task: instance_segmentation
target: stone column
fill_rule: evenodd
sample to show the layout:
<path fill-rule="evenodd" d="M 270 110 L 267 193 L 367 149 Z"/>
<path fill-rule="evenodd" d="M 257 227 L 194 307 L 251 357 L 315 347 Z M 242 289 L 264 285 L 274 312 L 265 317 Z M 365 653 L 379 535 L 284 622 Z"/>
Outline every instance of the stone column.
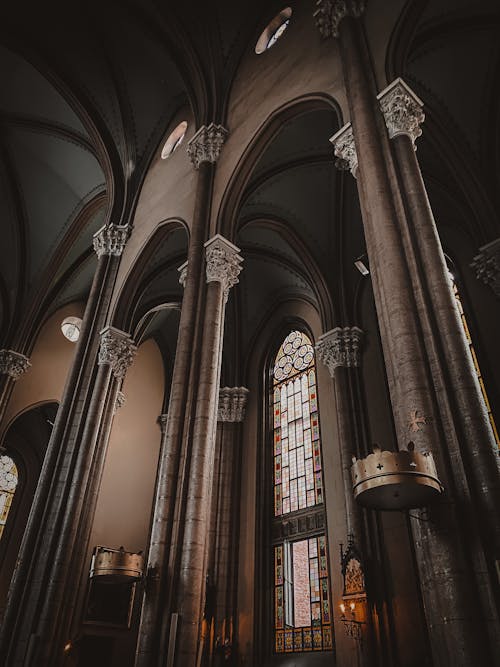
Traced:
<path fill-rule="evenodd" d="M 211 499 L 219 384 L 221 365 L 221 352 L 225 307 L 230 288 L 238 282 L 242 259 L 239 254 L 239 249 L 220 235 L 216 235 L 205 244 L 207 290 L 202 340 L 201 358 L 193 425 L 189 446 L 190 452 L 185 507 L 182 517 L 182 531 L 179 570 L 175 572 L 176 578 L 175 596 L 177 613 L 180 619 L 180 628 L 175 653 L 175 665 L 179 667 L 186 665 L 196 665 L 203 647 L 200 641 L 200 628 L 204 601 L 206 569 L 206 555 Z"/>
<path fill-rule="evenodd" d="M 500 238 L 479 248 L 479 253 L 475 256 L 471 265 L 476 272 L 476 277 L 484 283 L 490 286 L 496 296 L 500 298 Z"/>
<path fill-rule="evenodd" d="M 210 524 L 208 571 L 212 588 L 211 601 L 211 611 L 213 627 L 210 661 L 213 665 L 214 653 L 227 642 L 234 654 L 233 635 L 235 609 L 234 602 L 237 568 L 237 525 L 239 507 L 240 461 L 239 447 L 241 434 L 241 425 L 244 420 L 248 391 L 245 387 L 225 387 L 220 389 L 217 418 L 217 436 Z"/>
<path fill-rule="evenodd" d="M 199 129 L 188 144 L 188 153 L 194 167 L 198 172 L 197 188 L 187 261 L 179 270 L 184 291 L 164 441 L 160 457 L 150 542 L 148 551 L 147 582 L 143 603 L 136 656 L 136 667 L 149 667 L 156 664 L 159 656 L 167 656 L 172 592 L 169 580 L 174 574 L 168 572 L 169 554 L 175 562 L 176 554 L 170 554 L 171 541 L 178 542 L 174 535 L 176 499 L 182 504 L 184 473 L 183 443 L 185 439 L 186 425 L 190 423 L 196 383 L 192 371 L 199 367 L 199 353 L 196 336 L 204 294 L 204 282 L 202 272 L 204 244 L 208 231 L 214 165 L 218 158 L 228 133 L 224 127 L 212 123 Z"/>
<path fill-rule="evenodd" d="M 42 658 L 33 663 L 41 638 L 38 632 L 40 611 L 46 596 L 53 555 L 58 548 L 68 497 L 73 491 L 73 477 L 76 471 L 89 412 L 93 403 L 94 389 L 97 377 L 96 360 L 100 343 L 100 333 L 105 324 L 121 255 L 130 232 L 129 227 L 107 224 L 94 235 L 94 246 L 98 259 L 97 266 L 82 322 L 82 326 L 73 361 L 67 380 L 50 439 L 12 582 L 0 638 L 0 663 L 12 665 L 57 665 Z M 61 646 L 53 646 L 55 651 L 62 650 Z M 86 489 L 80 489 L 82 495 Z"/>
<path fill-rule="evenodd" d="M 319 0 L 316 16 L 323 36 L 338 36 L 339 46 L 351 122 L 332 138 L 336 155 L 346 162 L 356 174 L 375 299 L 386 365 L 392 375 L 390 379 L 391 398 L 399 448 L 405 448 L 411 439 L 419 452 L 432 451 L 447 493 L 428 510 L 428 519 L 412 521 L 421 586 L 435 667 L 454 664 L 464 667 L 479 662 L 489 663 L 493 655 L 485 627 L 485 621 L 470 567 L 470 556 L 462 530 L 461 504 L 469 501 L 463 488 L 457 495 L 452 470 L 456 460 L 453 452 L 448 451 L 433 386 L 432 369 L 424 343 L 424 334 L 418 311 L 418 296 L 412 284 L 401 229 L 405 208 L 397 183 L 396 170 L 383 115 L 377 100 L 374 75 L 362 24 L 358 19 L 366 2 L 353 0 Z"/>
<path fill-rule="evenodd" d="M 0 349 L 0 424 L 4 416 L 5 412 L 14 384 L 29 368 L 31 364 L 27 356 L 9 349 Z"/>
<path fill-rule="evenodd" d="M 432 334 L 425 338 L 429 357 L 435 359 L 435 376 L 442 375 L 442 403 L 446 400 L 449 404 L 455 439 L 463 457 L 465 472 L 476 505 L 477 523 L 481 527 L 493 582 L 499 595 L 496 561 L 500 561 L 500 524 L 497 511 L 500 506 L 500 480 L 497 448 L 479 383 L 452 290 L 445 258 L 416 155 L 414 142 L 421 133 L 420 125 L 424 119 L 422 102 L 401 79 L 395 79 L 378 97 L 394 151 L 401 190 L 405 200 L 407 216 L 401 222 L 407 257 L 412 266 L 412 278 L 415 288 L 421 295 L 424 325 Z M 500 243 L 497 255 L 500 259 Z"/>
<path fill-rule="evenodd" d="M 319 337 L 316 346 L 316 352 L 319 359 L 328 369 L 333 380 L 337 407 L 337 419 L 339 431 L 339 442 L 346 509 L 346 523 L 347 535 L 352 535 L 359 548 L 363 543 L 363 538 L 361 510 L 354 500 L 350 468 L 352 463 L 352 458 L 359 456 L 356 446 L 356 437 L 353 419 L 352 408 L 349 401 L 349 369 L 359 367 L 360 363 L 360 352 L 363 336 L 363 332 L 357 327 L 337 327 Z"/>

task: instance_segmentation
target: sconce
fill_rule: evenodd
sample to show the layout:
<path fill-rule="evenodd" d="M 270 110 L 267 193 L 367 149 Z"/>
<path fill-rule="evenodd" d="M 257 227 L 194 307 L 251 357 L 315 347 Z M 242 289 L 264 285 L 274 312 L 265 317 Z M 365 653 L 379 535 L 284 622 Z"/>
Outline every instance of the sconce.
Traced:
<path fill-rule="evenodd" d="M 340 603 L 341 616 L 341 620 L 344 626 L 347 635 L 358 641 L 362 641 L 362 625 L 365 625 L 365 622 L 356 619 L 356 604 L 354 600 L 347 602 L 350 616 L 346 615 L 347 607 L 344 602 Z"/>
<path fill-rule="evenodd" d="M 348 537 L 348 543 L 347 548 L 344 552 L 343 544 L 340 545 L 341 566 L 344 583 L 344 587 L 342 601 L 339 606 L 341 613 L 341 620 L 343 624 L 347 635 L 361 642 L 363 633 L 362 626 L 367 624 L 365 622 L 356 617 L 356 607 L 357 603 L 363 604 L 366 600 L 366 596 L 365 579 L 362 564 L 361 555 L 354 542 L 354 537 L 351 533 Z"/>

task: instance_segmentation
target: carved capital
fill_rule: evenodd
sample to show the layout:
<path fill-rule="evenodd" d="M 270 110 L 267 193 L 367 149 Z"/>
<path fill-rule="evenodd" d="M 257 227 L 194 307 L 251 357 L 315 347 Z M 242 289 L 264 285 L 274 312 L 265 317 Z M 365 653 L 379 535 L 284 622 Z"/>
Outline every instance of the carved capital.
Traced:
<path fill-rule="evenodd" d="M 122 391 L 118 391 L 116 398 L 113 412 L 116 414 L 116 412 L 126 404 L 126 397 L 125 395 Z"/>
<path fill-rule="evenodd" d="M 475 256 L 471 264 L 476 273 L 476 278 L 492 288 L 496 296 L 500 298 L 500 238 L 479 248 L 479 254 Z"/>
<path fill-rule="evenodd" d="M 115 378 L 120 379 L 124 377 L 136 354 L 137 348 L 128 334 L 111 326 L 107 326 L 101 333 L 101 339 L 98 362 L 98 365 L 109 364 Z"/>
<path fill-rule="evenodd" d="M 413 144 L 422 133 L 419 125 L 424 122 L 425 117 L 423 110 L 423 103 L 401 78 L 398 78 L 385 89 L 377 96 L 383 114 L 390 138 L 403 134 L 409 136 Z"/>
<path fill-rule="evenodd" d="M 357 155 L 351 123 L 349 123 L 344 126 L 334 135 L 330 138 L 330 142 L 334 145 L 334 153 L 337 158 L 336 166 L 340 168 L 349 168 L 349 169 L 355 178 L 358 165 Z"/>
<path fill-rule="evenodd" d="M 230 289 L 239 282 L 238 277 L 242 269 L 241 264 L 243 260 L 239 253 L 239 248 L 227 240 L 219 234 L 217 234 L 205 243 L 206 261 L 206 271 L 207 283 L 214 282 L 220 282 L 223 287 L 225 303 L 227 301 Z"/>
<path fill-rule="evenodd" d="M 179 282 L 183 288 L 185 288 L 187 276 L 188 262 L 187 260 L 186 262 L 181 265 L 178 269 L 179 275 Z"/>
<path fill-rule="evenodd" d="M 31 364 L 28 358 L 24 355 L 11 350 L 3 349 L 0 352 L 0 374 L 4 374 L 16 380 L 27 371 Z"/>
<path fill-rule="evenodd" d="M 198 169 L 202 162 L 216 163 L 228 134 L 228 130 L 221 125 L 217 125 L 212 122 L 208 127 L 203 124 L 200 128 L 188 143 L 187 149 L 188 155 L 195 169 Z"/>
<path fill-rule="evenodd" d="M 319 337 L 315 347 L 318 357 L 323 364 L 326 365 L 332 378 L 334 377 L 334 372 L 337 367 L 356 367 L 360 365 L 360 352 L 363 335 L 362 330 L 357 327 L 337 327 Z"/>
<path fill-rule="evenodd" d="M 220 389 L 219 394 L 219 400 L 217 422 L 241 422 L 244 420 L 246 404 L 249 391 L 246 387 L 225 387 Z"/>
<path fill-rule="evenodd" d="M 120 226 L 120 225 L 109 224 L 104 226 L 95 233 L 93 237 L 93 247 L 99 259 L 102 255 L 117 256 L 121 255 L 130 234 L 130 227 L 127 225 Z"/>
<path fill-rule="evenodd" d="M 316 0 L 317 8 L 313 15 L 320 33 L 323 38 L 334 37 L 338 37 L 339 33 L 339 25 L 343 18 L 350 16 L 356 18 L 360 17 L 363 13 L 366 5 L 366 0 Z"/>

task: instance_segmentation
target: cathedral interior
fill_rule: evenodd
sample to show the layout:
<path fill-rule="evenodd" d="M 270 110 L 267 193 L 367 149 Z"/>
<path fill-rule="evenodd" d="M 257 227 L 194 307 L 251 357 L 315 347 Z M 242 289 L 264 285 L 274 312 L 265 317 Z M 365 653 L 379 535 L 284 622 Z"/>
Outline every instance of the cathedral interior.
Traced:
<path fill-rule="evenodd" d="M 500 664 L 500 441 L 496 423 L 500 425 L 500 6 L 496 0 L 114 0 L 34 3 L 4 2 L 0 27 L 0 490 L 0 665 L 7 667 L 321 667 L 491 667 Z"/>

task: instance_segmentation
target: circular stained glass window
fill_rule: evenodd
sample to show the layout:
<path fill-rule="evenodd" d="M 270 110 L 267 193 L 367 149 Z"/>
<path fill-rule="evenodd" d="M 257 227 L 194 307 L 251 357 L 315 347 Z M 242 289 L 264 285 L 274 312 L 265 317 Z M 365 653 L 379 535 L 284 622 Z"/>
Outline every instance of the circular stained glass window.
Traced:
<path fill-rule="evenodd" d="M 161 155 L 161 159 L 166 159 L 175 152 L 182 142 L 185 136 L 187 130 L 188 124 L 186 121 L 181 121 L 169 136 L 162 150 Z"/>
<path fill-rule="evenodd" d="M 256 54 L 260 54 L 269 49 L 280 39 L 286 30 L 290 22 L 290 18 L 292 14 L 292 9 L 287 7 L 274 17 L 261 34 L 257 42 L 255 49 Z"/>

